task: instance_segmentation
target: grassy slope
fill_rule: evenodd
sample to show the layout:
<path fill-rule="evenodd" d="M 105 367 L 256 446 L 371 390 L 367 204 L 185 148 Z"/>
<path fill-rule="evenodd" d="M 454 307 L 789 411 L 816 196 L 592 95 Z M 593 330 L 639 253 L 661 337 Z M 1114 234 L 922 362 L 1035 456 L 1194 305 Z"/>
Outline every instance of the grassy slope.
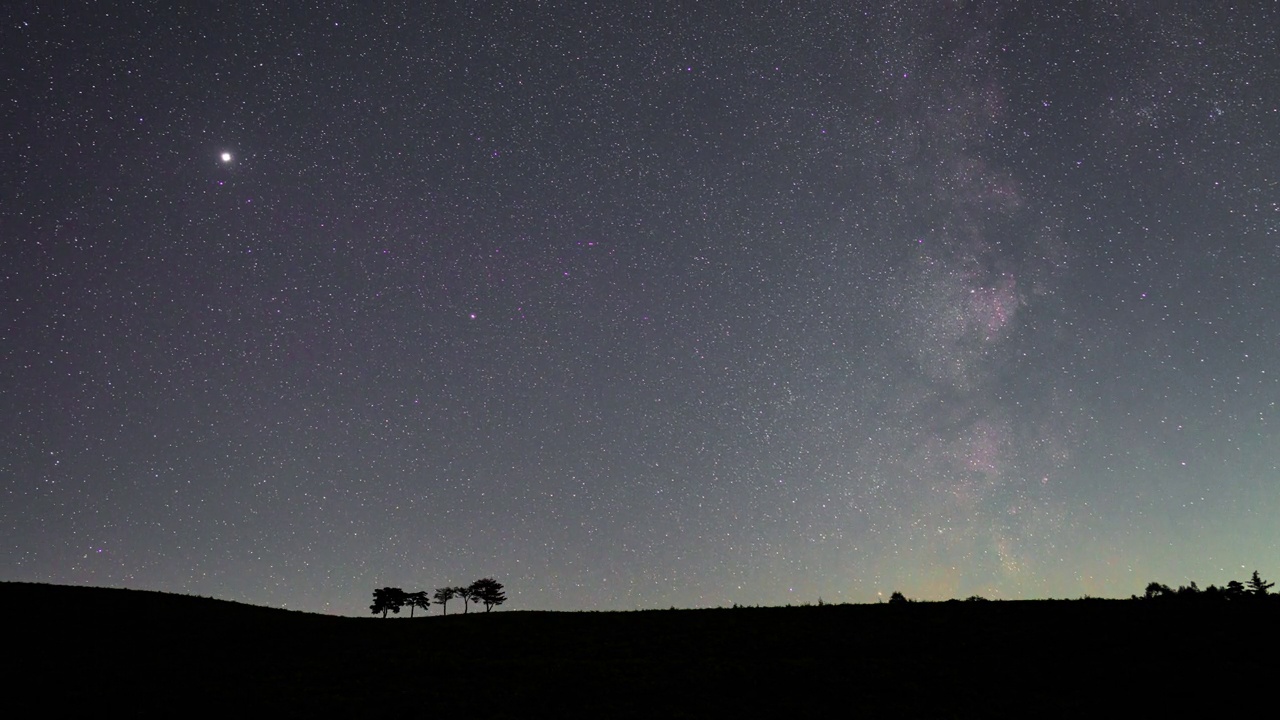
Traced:
<path fill-rule="evenodd" d="M 1121 707 L 1149 709 L 1209 703 L 1232 708 L 1276 680 L 1277 606 L 1189 607 L 1118 601 L 1042 601 L 591 613 L 498 612 L 413 619 L 341 618 L 275 610 L 215 600 L 148 592 L 2 583 L 0 601 L 6 620 L 6 677 L 19 679 L 13 702 L 62 707 L 122 707 L 134 714 L 170 714 L 180 710 L 368 716 L 394 711 L 419 716 L 462 711 L 476 718 L 517 716 L 680 717 L 792 715 L 828 710 L 850 717 L 872 712 L 911 716 L 1114 716 Z"/>

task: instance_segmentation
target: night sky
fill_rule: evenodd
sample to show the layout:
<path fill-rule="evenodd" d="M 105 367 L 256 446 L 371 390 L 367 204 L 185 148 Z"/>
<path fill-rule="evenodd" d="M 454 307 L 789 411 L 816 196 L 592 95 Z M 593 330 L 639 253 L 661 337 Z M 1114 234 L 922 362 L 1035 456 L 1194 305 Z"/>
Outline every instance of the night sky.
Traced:
<path fill-rule="evenodd" d="M 181 3 L 22 1 L 0 9 L 0 579 L 152 589 L 331 613 L 365 615 L 375 586 L 430 590 L 490 576 L 507 585 L 509 609 L 618 609 L 876 601 L 899 589 L 914 599 L 1130 596 L 1154 579 L 1172 585 L 1280 576 L 1280 9 L 1271 1 L 676 3 L 584 2 Z"/>

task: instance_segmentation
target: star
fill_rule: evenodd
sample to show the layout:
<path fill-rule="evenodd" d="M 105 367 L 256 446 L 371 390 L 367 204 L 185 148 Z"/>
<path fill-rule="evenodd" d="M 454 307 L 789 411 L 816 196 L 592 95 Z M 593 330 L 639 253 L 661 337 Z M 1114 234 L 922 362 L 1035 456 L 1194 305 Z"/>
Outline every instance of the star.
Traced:
<path fill-rule="evenodd" d="M 600 31 L 633 24 L 633 2 L 546 9 L 513 2 L 503 24 L 531 28 L 555 21 L 554 43 L 446 42 L 475 36 L 474 16 L 438 13 L 426 32 L 342 32 L 327 15 L 264 2 L 254 15 L 220 13 L 212 2 L 164 18 L 170 36 L 193 39 L 216 26 L 220 44 L 160 42 L 147 16 L 103 20 L 88 2 L 22 27 L 25 72 L 5 76 L 24 112 L 3 115 L 13 151 L 0 210 L 4 349 L 0 354 L 0 485 L 0 578 L 184 592 L 321 612 L 368 614 L 369 591 L 390 585 L 414 592 L 496 577 L 519 610 L 600 610 L 888 600 L 895 590 L 917 599 L 1130 596 L 1154 580 L 1216 584 L 1280 572 L 1266 518 L 1280 514 L 1280 342 L 1275 234 L 1280 212 L 1273 171 L 1280 121 L 1269 86 L 1245 81 L 1280 74 L 1268 34 L 1225 29 L 1274 26 L 1274 3 L 1186 3 L 1169 16 L 1113 18 L 1077 3 L 914 3 L 873 12 L 743 12 L 724 19 L 655 14 L 640 33 Z M 41 50 L 62 43 L 91 58 L 142 59 L 163 51 L 177 72 L 134 73 L 123 86 L 64 99 L 48 89 L 83 85 L 82 66 Z M 312 53 L 307 38 L 263 54 L 262 43 L 327 28 L 341 34 L 342 52 Z M 81 177 L 90 158 L 74 149 L 110 154 L 110 168 Z M 417 57 L 437 57 L 407 79 L 400 65 Z M 566 57 L 587 63 L 567 83 Z M 1106 72 L 1064 73 L 1074 61 Z M 1176 76 L 1175 97 L 1153 68 Z"/>

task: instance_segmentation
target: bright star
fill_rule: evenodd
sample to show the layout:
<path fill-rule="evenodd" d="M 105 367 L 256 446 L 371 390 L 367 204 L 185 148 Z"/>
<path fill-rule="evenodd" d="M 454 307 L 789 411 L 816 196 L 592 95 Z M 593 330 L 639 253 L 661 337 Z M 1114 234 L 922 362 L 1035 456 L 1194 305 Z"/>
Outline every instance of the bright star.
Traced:
<path fill-rule="evenodd" d="M 232 158 L 232 154 L 229 152 L 223 152 L 220 157 L 223 163 L 227 163 L 231 162 Z"/>

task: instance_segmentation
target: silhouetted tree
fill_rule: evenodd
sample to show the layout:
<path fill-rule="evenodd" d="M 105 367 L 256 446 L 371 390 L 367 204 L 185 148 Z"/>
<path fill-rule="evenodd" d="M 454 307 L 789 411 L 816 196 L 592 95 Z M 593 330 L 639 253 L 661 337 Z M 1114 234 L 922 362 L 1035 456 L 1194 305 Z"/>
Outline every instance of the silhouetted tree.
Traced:
<path fill-rule="evenodd" d="M 893 591 L 888 602 L 891 604 L 897 604 L 908 603 L 909 601 L 903 593 L 899 591 Z"/>
<path fill-rule="evenodd" d="M 464 604 L 464 614 L 467 614 L 469 607 L 469 603 L 476 600 L 471 591 L 470 587 L 457 586 L 453 588 L 456 597 L 460 598 Z"/>
<path fill-rule="evenodd" d="M 1249 593 L 1258 597 L 1266 596 L 1271 588 L 1274 586 L 1274 582 L 1267 582 L 1261 579 L 1257 570 L 1252 573 L 1251 579 L 1247 583 L 1249 589 Z"/>
<path fill-rule="evenodd" d="M 414 608 L 420 608 L 425 612 L 429 611 L 431 602 L 424 590 L 406 594 L 406 604 L 411 608 L 411 619 L 414 615 Z"/>
<path fill-rule="evenodd" d="M 1223 588 L 1212 584 L 1201 590 L 1194 581 L 1179 587 L 1175 590 L 1166 585 L 1156 582 L 1149 582 L 1141 599 L 1150 600 L 1156 599 L 1200 603 L 1210 603 L 1226 601 L 1244 601 L 1256 599 L 1273 599 L 1280 600 L 1280 595 L 1272 595 L 1269 591 L 1276 584 L 1263 580 L 1256 569 L 1246 583 L 1231 579 Z M 1133 599 L 1138 600 L 1139 596 L 1134 595 Z"/>
<path fill-rule="evenodd" d="M 1253 576 L 1245 584 L 1249 585 L 1249 595 L 1260 597 L 1265 596 L 1270 589 L 1275 587 L 1275 583 L 1269 583 L 1258 576 L 1258 571 L 1254 569 Z"/>
<path fill-rule="evenodd" d="M 488 613 L 493 607 L 503 604 L 506 599 L 502 584 L 491 578 L 484 578 L 474 582 L 468 589 L 472 599 L 483 604 Z"/>
<path fill-rule="evenodd" d="M 370 607 L 373 615 L 381 612 L 384 619 L 388 610 L 397 614 L 407 601 L 407 595 L 402 589 L 387 587 L 386 588 L 376 589 L 373 593 L 374 602 Z"/>
<path fill-rule="evenodd" d="M 457 589 L 453 587 L 446 587 L 436 589 L 433 596 L 436 604 L 442 605 L 443 614 L 447 616 L 447 602 L 457 596 Z"/>
<path fill-rule="evenodd" d="M 1177 598 L 1181 600 L 1195 600 L 1201 593 L 1201 591 L 1193 580 L 1188 586 L 1179 586 L 1175 593 Z"/>

